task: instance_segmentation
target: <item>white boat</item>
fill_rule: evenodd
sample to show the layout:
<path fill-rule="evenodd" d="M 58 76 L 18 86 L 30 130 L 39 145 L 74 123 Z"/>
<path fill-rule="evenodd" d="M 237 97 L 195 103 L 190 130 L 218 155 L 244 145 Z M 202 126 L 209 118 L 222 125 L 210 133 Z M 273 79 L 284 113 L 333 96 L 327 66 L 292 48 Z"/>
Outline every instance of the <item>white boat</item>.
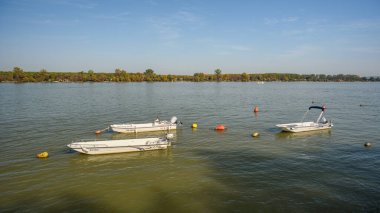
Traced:
<path fill-rule="evenodd" d="M 264 81 L 257 81 L 257 84 L 264 84 Z"/>
<path fill-rule="evenodd" d="M 110 125 L 110 129 L 115 132 L 122 133 L 136 133 L 140 132 L 157 131 L 166 131 L 173 130 L 177 129 L 177 124 L 181 123 L 177 121 L 177 117 L 173 116 L 170 121 L 161 121 L 157 118 L 153 123 L 133 124 L 125 123 L 127 124 L 114 124 Z"/>
<path fill-rule="evenodd" d="M 305 117 L 308 112 L 312 109 L 320 109 L 321 111 L 316 121 L 303 122 L 295 123 L 281 124 L 275 125 L 278 127 L 282 129 L 282 131 L 289 132 L 297 133 L 298 132 L 313 131 L 318 130 L 331 129 L 333 125 L 332 121 L 327 121 L 325 117 L 324 117 L 326 110 L 326 108 L 324 104 L 322 107 L 318 106 L 310 106 L 308 110 L 306 112 L 304 116 Z"/>
<path fill-rule="evenodd" d="M 136 139 L 114 140 L 104 140 L 98 141 L 94 140 L 90 141 L 86 140 L 74 141 L 66 146 L 78 152 L 91 155 L 102 154 L 122 153 L 129 152 L 145 151 L 152 150 L 167 149 L 171 144 L 169 139 L 173 138 L 173 134 L 167 134 L 166 138 L 146 138 Z"/>

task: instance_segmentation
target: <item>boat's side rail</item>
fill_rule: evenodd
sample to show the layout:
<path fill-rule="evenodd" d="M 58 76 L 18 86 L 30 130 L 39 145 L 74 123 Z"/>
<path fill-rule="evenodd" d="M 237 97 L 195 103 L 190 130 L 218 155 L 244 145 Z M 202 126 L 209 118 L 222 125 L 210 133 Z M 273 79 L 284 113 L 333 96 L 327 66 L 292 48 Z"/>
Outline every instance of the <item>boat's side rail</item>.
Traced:
<path fill-rule="evenodd" d="M 168 123 L 161 123 L 157 125 L 143 126 L 139 126 L 133 125 L 133 126 L 117 125 L 111 125 L 112 128 L 120 128 L 137 129 L 151 128 L 158 127 L 169 127 L 176 126 L 176 124 Z"/>
<path fill-rule="evenodd" d="M 112 140 L 96 139 L 75 139 L 77 140 L 73 140 L 72 143 L 79 143 L 77 142 L 89 143 L 97 141 L 111 142 L 112 141 L 119 141 L 117 140 Z M 147 140 L 157 139 L 161 140 L 165 140 L 166 139 L 161 137 L 159 138 L 153 137 L 144 138 Z M 133 140 L 131 139 L 124 139 L 127 140 Z M 122 139 L 118 140 L 120 141 L 124 140 Z"/>
<path fill-rule="evenodd" d="M 170 146 L 171 144 L 172 143 L 166 141 L 162 143 L 159 143 L 146 144 L 136 145 L 126 145 L 110 146 L 106 144 L 76 144 L 72 145 L 72 148 L 121 148 L 134 147 L 132 148 L 140 147 L 144 147 L 159 146 L 166 145 Z"/>
<path fill-rule="evenodd" d="M 90 142 L 99 141 L 103 141 L 105 140 L 93 139 L 75 139 L 77 140 L 73 140 L 72 143 L 81 142 Z"/>
<path fill-rule="evenodd" d="M 83 147 L 86 148 L 99 148 L 110 147 L 106 144 L 78 144 L 77 146 L 81 148 Z"/>

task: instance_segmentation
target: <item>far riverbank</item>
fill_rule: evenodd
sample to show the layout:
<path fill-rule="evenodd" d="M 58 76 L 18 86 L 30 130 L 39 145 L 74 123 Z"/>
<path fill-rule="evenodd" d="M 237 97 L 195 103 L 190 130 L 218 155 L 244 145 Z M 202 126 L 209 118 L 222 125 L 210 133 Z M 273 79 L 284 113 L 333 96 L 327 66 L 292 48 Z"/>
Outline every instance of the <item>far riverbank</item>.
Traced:
<path fill-rule="evenodd" d="M 36 72 L 24 72 L 24 70 L 16 66 L 12 71 L 0 71 L 0 82 L 5 83 L 45 82 L 54 83 L 63 82 L 67 83 L 76 82 L 175 82 L 179 81 L 192 82 L 260 82 L 258 83 L 278 81 L 283 82 L 336 82 L 367 82 L 380 81 L 380 77 L 361 77 L 357 75 L 340 74 L 336 75 L 316 74 L 304 74 L 282 73 L 255 73 L 251 74 L 247 73 L 237 74 L 223 74 L 220 69 L 215 70 L 215 74 L 199 73 L 195 73 L 192 75 L 166 75 L 156 74 L 152 69 L 148 69 L 144 72 L 130 73 L 120 69 L 116 69 L 114 73 L 96 73 L 90 69 L 88 72 L 49 72 L 43 69 L 43 70 Z"/>

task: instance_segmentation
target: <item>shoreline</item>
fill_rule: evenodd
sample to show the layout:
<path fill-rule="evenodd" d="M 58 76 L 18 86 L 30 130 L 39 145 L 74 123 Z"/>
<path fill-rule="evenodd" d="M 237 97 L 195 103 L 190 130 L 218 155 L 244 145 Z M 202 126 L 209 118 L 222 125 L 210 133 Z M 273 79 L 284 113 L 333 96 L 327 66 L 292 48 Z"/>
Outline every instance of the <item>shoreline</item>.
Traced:
<path fill-rule="evenodd" d="M 199 73 L 195 73 L 192 75 L 174 75 L 170 74 L 166 75 L 156 74 L 152 69 L 148 69 L 143 73 L 129 73 L 124 70 L 116 69 L 114 73 L 96 73 L 90 69 L 88 72 L 49 72 L 45 70 L 42 70 L 38 72 L 24 72 L 24 70 L 16 66 L 12 71 L 0 71 L 0 83 L 7 82 L 16 83 L 37 82 L 56 83 L 87 82 L 123 82 L 127 83 L 132 82 L 254 82 L 259 84 L 263 84 L 266 82 L 369 82 L 380 81 L 380 76 L 362 77 L 357 75 L 345 74 L 332 75 L 320 74 L 306 74 L 284 73 L 259 73 L 223 74 L 220 69 L 215 70 L 215 74 Z"/>

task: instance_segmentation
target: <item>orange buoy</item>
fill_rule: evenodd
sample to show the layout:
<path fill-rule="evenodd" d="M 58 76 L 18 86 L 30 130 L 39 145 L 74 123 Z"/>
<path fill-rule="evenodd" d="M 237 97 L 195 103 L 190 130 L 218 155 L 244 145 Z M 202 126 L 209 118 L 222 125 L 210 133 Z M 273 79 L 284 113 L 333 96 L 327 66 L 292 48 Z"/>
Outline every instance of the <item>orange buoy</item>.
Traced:
<path fill-rule="evenodd" d="M 225 126 L 221 124 L 218 124 L 215 128 L 215 130 L 225 130 Z"/>
<path fill-rule="evenodd" d="M 253 110 L 253 112 L 256 112 L 254 113 L 259 112 L 259 109 L 257 105 L 256 105 Z"/>

